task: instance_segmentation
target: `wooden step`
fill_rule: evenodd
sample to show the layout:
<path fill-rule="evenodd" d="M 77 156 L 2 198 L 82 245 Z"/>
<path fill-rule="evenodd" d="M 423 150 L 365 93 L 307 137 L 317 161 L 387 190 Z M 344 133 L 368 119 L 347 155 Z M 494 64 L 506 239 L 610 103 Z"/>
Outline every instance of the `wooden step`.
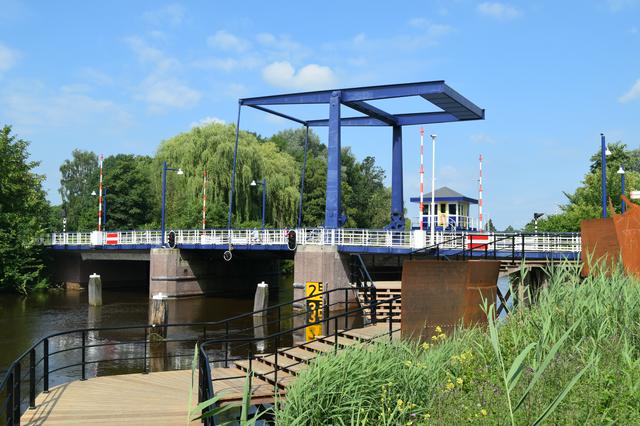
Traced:
<path fill-rule="evenodd" d="M 255 359 L 250 362 L 249 360 L 244 360 L 233 362 L 237 367 L 245 372 L 251 369 L 256 377 L 273 385 L 276 377 L 275 366 L 262 361 L 259 359 Z M 282 388 L 286 386 L 294 377 L 294 376 L 278 367 L 277 378 L 277 385 Z"/>
<path fill-rule="evenodd" d="M 312 341 L 307 343 L 302 346 L 301 347 L 309 351 L 312 351 L 318 353 L 322 353 L 334 351 L 334 345 L 319 341 Z"/>
<path fill-rule="evenodd" d="M 234 367 L 232 368 L 216 368 L 212 369 L 213 389 L 215 394 L 220 396 L 220 405 L 241 402 L 243 397 L 246 378 L 246 371 Z M 254 376 L 251 383 L 252 403 L 256 404 L 272 402 L 274 397 L 274 385 Z M 283 395 L 283 391 L 279 390 L 278 393 Z"/>
<path fill-rule="evenodd" d="M 279 352 L 279 355 L 283 355 L 300 361 L 307 362 L 315 358 L 316 354 L 310 351 L 299 348 L 291 348 Z"/>
<path fill-rule="evenodd" d="M 307 362 L 298 360 L 290 358 L 283 355 L 279 353 L 277 362 L 280 367 L 289 372 L 296 375 L 307 367 Z M 275 355 L 269 355 L 261 358 L 261 360 L 275 367 Z"/>

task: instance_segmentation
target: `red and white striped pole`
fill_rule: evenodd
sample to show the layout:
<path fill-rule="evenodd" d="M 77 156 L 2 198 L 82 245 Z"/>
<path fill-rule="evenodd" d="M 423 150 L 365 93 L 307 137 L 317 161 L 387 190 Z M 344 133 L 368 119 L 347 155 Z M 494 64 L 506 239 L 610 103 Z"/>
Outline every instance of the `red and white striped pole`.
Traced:
<path fill-rule="evenodd" d="M 421 126 L 420 131 L 420 169 L 419 173 L 420 187 L 419 217 L 419 229 L 423 231 L 423 227 L 424 211 L 423 213 L 424 205 L 424 144 L 424 130 Z"/>
<path fill-rule="evenodd" d="M 98 218 L 98 231 L 102 231 L 102 223 L 103 193 L 102 185 L 103 181 L 103 155 L 101 154 L 99 158 L 99 194 L 98 201 L 99 199 Z"/>
<path fill-rule="evenodd" d="M 482 162 L 483 158 L 482 154 L 480 154 L 479 161 L 479 197 L 478 201 L 479 215 L 479 230 L 483 230 L 483 197 L 482 174 Z"/>
<path fill-rule="evenodd" d="M 206 194 L 207 178 L 207 174 L 206 170 L 204 170 L 203 175 L 203 199 L 202 220 L 202 229 L 205 230 L 206 226 Z"/>

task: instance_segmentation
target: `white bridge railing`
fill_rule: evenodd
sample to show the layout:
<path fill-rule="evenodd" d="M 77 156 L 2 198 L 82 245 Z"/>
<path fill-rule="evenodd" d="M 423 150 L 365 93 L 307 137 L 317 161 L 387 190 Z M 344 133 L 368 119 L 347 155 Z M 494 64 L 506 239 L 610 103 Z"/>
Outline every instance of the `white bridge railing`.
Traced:
<path fill-rule="evenodd" d="M 581 238 L 579 233 L 563 234 L 541 233 L 537 234 L 465 233 L 437 232 L 432 242 L 427 231 L 401 231 L 352 229 L 296 228 L 296 245 L 373 247 L 407 249 L 419 249 L 439 244 L 440 250 L 460 250 L 472 248 L 476 251 L 499 251 L 554 252 L 570 252 L 577 253 L 581 251 Z M 250 229 L 210 229 L 206 230 L 174 230 L 176 245 L 207 245 L 278 246 L 287 245 L 289 229 L 266 229 L 262 230 Z M 42 239 L 42 243 L 49 246 L 160 246 L 160 230 L 143 230 L 141 231 L 108 231 L 53 233 Z M 165 244 L 168 240 L 169 230 L 165 235 Z"/>

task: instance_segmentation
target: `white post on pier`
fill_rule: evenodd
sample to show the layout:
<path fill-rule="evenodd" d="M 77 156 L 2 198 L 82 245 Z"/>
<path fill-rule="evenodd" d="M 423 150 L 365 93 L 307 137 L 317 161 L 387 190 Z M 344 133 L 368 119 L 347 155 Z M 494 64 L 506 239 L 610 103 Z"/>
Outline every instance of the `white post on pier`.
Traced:
<path fill-rule="evenodd" d="M 102 290 L 101 275 L 95 274 L 90 275 L 89 279 L 88 288 L 88 300 L 90 306 L 102 306 Z"/>

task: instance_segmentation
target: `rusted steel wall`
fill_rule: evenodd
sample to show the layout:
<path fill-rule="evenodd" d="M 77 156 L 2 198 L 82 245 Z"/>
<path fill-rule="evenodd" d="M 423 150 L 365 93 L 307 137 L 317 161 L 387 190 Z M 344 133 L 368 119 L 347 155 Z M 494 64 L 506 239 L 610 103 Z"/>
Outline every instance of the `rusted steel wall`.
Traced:
<path fill-rule="evenodd" d="M 481 307 L 482 299 L 486 298 L 490 303 L 495 303 L 500 262 L 482 260 L 462 261 L 408 260 L 403 263 L 402 286 L 402 314 L 401 333 L 403 338 L 416 338 L 428 341 L 435 333 L 434 328 L 439 325 L 448 335 L 461 321 L 466 325 L 477 323 L 486 323 L 486 317 Z"/>
<path fill-rule="evenodd" d="M 624 267 L 627 272 L 640 277 L 640 207 L 623 196 L 622 197 L 627 207 L 626 213 L 620 214 L 613 214 L 613 220 L 617 239 L 619 243 Z"/>
<path fill-rule="evenodd" d="M 580 225 L 581 229 L 581 259 L 583 264 L 582 275 L 587 276 L 597 263 L 603 263 L 602 267 L 608 271 L 615 265 L 619 258 L 620 254 L 620 248 L 614 224 L 614 220 L 610 218 L 595 219 L 583 220 Z"/>
<path fill-rule="evenodd" d="M 584 265 L 582 273 L 585 277 L 597 262 L 604 262 L 605 271 L 611 271 L 621 258 L 625 271 L 640 277 L 640 207 L 622 195 L 627 207 L 626 213 L 620 214 L 612 213 L 611 218 L 586 220 L 581 222 L 582 251 L 581 256 Z M 588 253 L 592 255 L 590 262 Z"/>

